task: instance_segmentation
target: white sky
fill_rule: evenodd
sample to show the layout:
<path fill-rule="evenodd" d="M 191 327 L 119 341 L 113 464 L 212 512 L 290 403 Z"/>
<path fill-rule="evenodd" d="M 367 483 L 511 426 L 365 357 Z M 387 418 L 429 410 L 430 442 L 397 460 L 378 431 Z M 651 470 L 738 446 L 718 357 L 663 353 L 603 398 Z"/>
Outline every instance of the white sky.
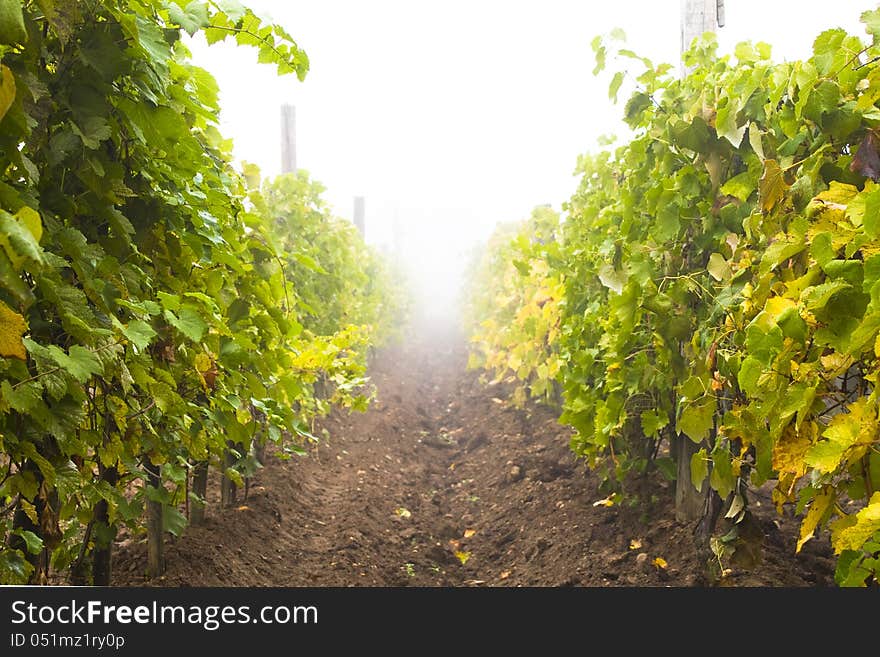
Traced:
<path fill-rule="evenodd" d="M 628 47 L 656 61 L 678 62 L 680 0 L 293 0 L 243 0 L 259 14 L 284 25 L 310 57 L 311 70 L 302 84 L 294 76 L 276 77 L 273 67 L 257 64 L 255 51 L 230 45 L 192 44 L 195 63 L 210 70 L 221 84 L 222 132 L 234 139 L 236 158 L 256 162 L 268 177 L 280 172 L 279 119 L 281 103 L 294 103 L 297 115 L 297 164 L 329 188 L 325 196 L 338 215 L 351 219 L 354 195 L 366 196 L 367 241 L 389 245 L 395 217 L 403 228 L 403 249 L 415 271 L 422 292 L 444 306 L 457 283 L 464 252 L 475 242 L 488 236 L 496 222 L 526 218 L 537 204 L 549 203 L 559 210 L 577 186 L 573 172 L 579 153 L 598 149 L 596 139 L 603 134 L 625 132 L 619 117 L 623 109 L 607 100 L 608 77 L 593 78 L 592 37 L 618 26 L 626 32 Z M 767 41 L 778 60 L 807 57 L 816 34 L 837 25 L 864 36 L 858 16 L 878 3 L 862 0 L 726 0 L 726 26 L 718 32 L 722 53 L 730 52 L 739 40 Z"/>

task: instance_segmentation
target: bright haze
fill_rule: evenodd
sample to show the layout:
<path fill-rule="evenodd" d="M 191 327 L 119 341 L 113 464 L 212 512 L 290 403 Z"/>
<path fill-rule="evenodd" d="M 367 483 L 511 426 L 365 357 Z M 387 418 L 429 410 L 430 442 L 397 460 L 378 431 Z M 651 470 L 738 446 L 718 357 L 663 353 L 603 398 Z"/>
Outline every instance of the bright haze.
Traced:
<path fill-rule="evenodd" d="M 337 215 L 352 219 L 354 195 L 366 197 L 366 240 L 394 253 L 394 223 L 403 265 L 410 271 L 419 296 L 435 314 L 451 314 L 467 253 L 490 234 L 496 223 L 527 218 L 536 205 L 549 204 L 559 210 L 576 188 L 575 167 L 579 153 L 598 150 L 597 139 L 606 134 L 626 135 L 619 107 L 608 101 L 608 77 L 593 78 L 592 38 L 618 27 L 625 31 L 629 48 L 657 62 L 679 62 L 680 0 L 529 0 L 244 0 L 256 13 L 283 25 L 307 53 L 312 66 L 304 83 L 292 76 L 276 77 L 273 67 L 257 64 L 255 52 L 225 44 L 210 46 L 193 41 L 194 62 L 212 72 L 220 83 L 223 134 L 234 139 L 236 159 L 257 163 L 267 177 L 280 173 L 280 105 L 293 103 L 296 113 L 297 166 L 328 187 L 325 196 Z M 807 57 L 817 33 L 838 26 L 865 37 L 859 14 L 877 3 L 853 0 L 725 0 L 726 25 L 717 32 L 721 53 L 730 53 L 740 40 L 767 41 L 777 60 Z"/>

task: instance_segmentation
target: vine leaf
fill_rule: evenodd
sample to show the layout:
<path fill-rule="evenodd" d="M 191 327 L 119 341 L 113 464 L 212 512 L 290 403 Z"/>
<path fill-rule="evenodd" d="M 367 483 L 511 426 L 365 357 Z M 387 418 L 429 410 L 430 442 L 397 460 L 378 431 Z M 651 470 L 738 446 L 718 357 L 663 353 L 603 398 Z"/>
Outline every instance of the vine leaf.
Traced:
<path fill-rule="evenodd" d="M 16 95 L 16 89 L 14 77 L 10 69 L 4 65 L 0 65 L 0 122 L 8 111 L 12 104 Z"/>
<path fill-rule="evenodd" d="M 854 522 L 840 530 L 833 539 L 834 547 L 837 554 L 846 549 L 859 550 L 876 532 L 880 531 L 880 492 L 875 492 L 871 498 L 868 505 L 856 514 Z"/>
<path fill-rule="evenodd" d="M 825 490 L 814 498 L 800 528 L 800 534 L 795 551 L 799 553 L 806 542 L 812 538 L 819 523 L 833 503 L 835 499 L 833 492 L 829 490 Z"/>
<path fill-rule="evenodd" d="M 70 347 L 69 352 L 65 353 L 58 345 L 49 345 L 48 353 L 58 366 L 72 376 L 81 383 L 85 383 L 91 376 L 102 373 L 103 368 L 95 353 L 81 346 L 77 345 Z"/>
<path fill-rule="evenodd" d="M 0 43 L 10 45 L 27 43 L 28 35 L 24 23 L 22 4 L 21 0 L 0 0 Z"/>
<path fill-rule="evenodd" d="M 187 4 L 184 9 L 176 2 L 172 2 L 168 3 L 169 16 L 173 22 L 177 24 L 191 36 L 204 27 L 208 26 L 210 22 L 207 5 L 196 0 Z"/>
<path fill-rule="evenodd" d="M 764 162 L 764 170 L 759 182 L 759 198 L 761 209 L 765 212 L 769 212 L 784 198 L 786 190 L 788 186 L 785 182 L 784 177 L 784 172 L 776 160 L 767 158 Z"/>
<path fill-rule="evenodd" d="M 0 356 L 8 358 L 9 357 L 21 360 L 26 360 L 26 351 L 21 338 L 27 329 L 27 324 L 24 318 L 10 308 L 2 301 L 0 301 Z"/>

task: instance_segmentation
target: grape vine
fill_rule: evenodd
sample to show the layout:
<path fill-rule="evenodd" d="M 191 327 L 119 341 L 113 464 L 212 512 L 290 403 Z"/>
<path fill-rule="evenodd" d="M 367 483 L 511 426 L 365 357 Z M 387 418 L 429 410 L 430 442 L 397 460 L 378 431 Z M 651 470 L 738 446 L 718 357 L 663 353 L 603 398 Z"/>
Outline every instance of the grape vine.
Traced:
<path fill-rule="evenodd" d="M 880 582 L 880 447 L 876 385 L 880 359 L 880 75 L 880 9 L 862 14 L 869 41 L 834 28 L 817 36 L 809 60 L 773 64 L 767 44 L 740 43 L 733 55 L 718 56 L 714 40 L 699 41 L 684 57 L 689 72 L 681 78 L 670 65 L 655 65 L 608 37 L 594 40 L 599 74 L 609 60 L 628 63 L 610 81 L 612 99 L 627 85 L 633 89 L 624 106 L 624 119 L 633 132 L 631 140 L 617 148 L 580 158 L 581 184 L 566 206 L 553 248 L 542 248 L 505 312 L 513 318 L 528 308 L 537 273 L 564 285 L 558 334 L 534 323 L 516 324 L 546 367 L 562 361 L 556 379 L 565 391 L 562 419 L 577 431 L 572 448 L 613 482 L 654 466 L 677 480 L 683 494 L 704 491 L 702 523 L 712 531 L 723 513 L 724 536 L 705 536 L 720 578 L 725 563 L 750 535 L 749 491 L 770 481 L 776 506 L 792 505 L 803 519 L 797 551 L 820 530 L 828 529 L 838 560 L 836 579 L 843 586 Z M 512 324 L 475 295 L 478 345 L 491 345 L 492 356 L 475 356 L 475 362 L 519 373 L 518 346 L 507 339 Z M 536 232 L 525 228 L 515 239 L 493 246 L 489 259 L 517 249 Z M 476 287 L 503 287 L 508 272 L 495 268 Z M 671 459 L 693 444 L 684 472 Z"/>
<path fill-rule="evenodd" d="M 312 440 L 311 420 L 335 404 L 363 409 L 372 394 L 364 374 L 367 347 L 381 339 L 396 308 L 391 277 L 356 233 L 331 217 L 320 201 L 320 188 L 303 174 L 265 183 L 262 193 L 252 167 L 242 176 L 231 165 L 230 145 L 218 131 L 218 88 L 212 76 L 192 64 L 180 34 L 203 32 L 210 44 L 228 38 L 257 49 L 260 61 L 304 79 L 309 59 L 282 27 L 265 23 L 235 0 L 181 3 L 165 0 L 31 0 L 2 3 L 0 18 L 0 520 L 0 583 L 42 582 L 53 570 L 78 583 L 110 584 L 110 548 L 121 527 L 142 535 L 145 511 L 153 537 L 184 531 L 187 508 L 204 507 L 204 491 L 189 482 L 203 481 L 207 465 L 218 468 L 227 484 L 238 484 L 254 470 L 270 441 L 284 457 Z"/>

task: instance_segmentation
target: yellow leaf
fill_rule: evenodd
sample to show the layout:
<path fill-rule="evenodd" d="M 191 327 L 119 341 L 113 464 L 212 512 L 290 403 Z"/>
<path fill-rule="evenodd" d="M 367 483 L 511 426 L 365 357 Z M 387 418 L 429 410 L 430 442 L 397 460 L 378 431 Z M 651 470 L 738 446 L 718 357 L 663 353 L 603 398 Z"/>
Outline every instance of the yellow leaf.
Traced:
<path fill-rule="evenodd" d="M 800 529 L 800 536 L 796 548 L 796 553 L 800 551 L 805 543 L 812 538 L 817 527 L 820 521 L 834 500 L 834 495 L 829 491 L 824 491 L 815 497 L 808 511 L 805 516 Z"/>
<path fill-rule="evenodd" d="M 630 541 L 629 548 L 631 550 L 637 550 L 641 548 L 642 546 L 642 541 L 639 539 L 633 539 Z"/>
<path fill-rule="evenodd" d="M 613 506 L 614 502 L 610 495 L 609 497 L 605 498 L 606 499 L 599 500 L 593 503 L 593 506 L 596 507 L 600 506 L 609 507 Z"/>
<path fill-rule="evenodd" d="M 781 473 L 792 473 L 797 479 L 806 473 L 807 467 L 804 458 L 812 443 L 809 436 L 809 431 L 798 432 L 793 426 L 787 427 L 772 451 L 772 468 Z"/>
<path fill-rule="evenodd" d="M 472 529 L 466 529 L 463 535 L 464 539 L 468 539 L 472 537 L 476 534 L 476 530 Z"/>
<path fill-rule="evenodd" d="M 867 506 L 855 514 L 855 521 L 840 529 L 833 538 L 834 551 L 839 553 L 845 550 L 859 550 L 876 532 L 880 531 L 880 492 L 876 492 L 872 496 Z"/>
<path fill-rule="evenodd" d="M 407 509 L 403 507 L 400 507 L 395 510 L 395 515 L 403 518 L 407 518 L 411 517 L 412 513 Z"/>
<path fill-rule="evenodd" d="M 653 565 L 659 569 L 666 569 L 668 566 L 667 562 L 661 557 L 656 557 L 652 562 Z"/>
<path fill-rule="evenodd" d="M 241 408 L 236 411 L 236 419 L 240 425 L 248 425 L 252 423 L 253 419 L 251 414 L 247 408 Z"/>
<path fill-rule="evenodd" d="M 43 232 L 42 220 L 40 214 L 35 210 L 29 207 L 24 206 L 16 213 L 16 217 L 28 230 L 32 235 L 37 243 L 41 240 Z"/>
<path fill-rule="evenodd" d="M 34 524 L 39 525 L 39 519 L 36 510 L 35 506 L 26 500 L 20 498 L 20 505 L 25 514 Z"/>
<path fill-rule="evenodd" d="M 28 328 L 25 319 L 20 315 L 7 306 L 4 302 L 0 301 L 0 356 L 16 358 L 22 360 L 26 360 L 27 356 L 25 348 L 21 338 Z"/>
<path fill-rule="evenodd" d="M 776 321 L 787 310 L 791 308 L 796 308 L 797 304 L 793 300 L 778 296 L 776 297 L 772 297 L 767 300 L 764 310 Z"/>
<path fill-rule="evenodd" d="M 456 558 L 460 561 L 462 565 L 465 565 L 471 556 L 471 552 L 465 551 L 456 551 L 455 554 Z"/>
<path fill-rule="evenodd" d="M 10 69 L 4 65 L 0 65 L 0 121 L 4 117 L 15 99 L 16 93 L 16 88 L 14 78 Z"/>

